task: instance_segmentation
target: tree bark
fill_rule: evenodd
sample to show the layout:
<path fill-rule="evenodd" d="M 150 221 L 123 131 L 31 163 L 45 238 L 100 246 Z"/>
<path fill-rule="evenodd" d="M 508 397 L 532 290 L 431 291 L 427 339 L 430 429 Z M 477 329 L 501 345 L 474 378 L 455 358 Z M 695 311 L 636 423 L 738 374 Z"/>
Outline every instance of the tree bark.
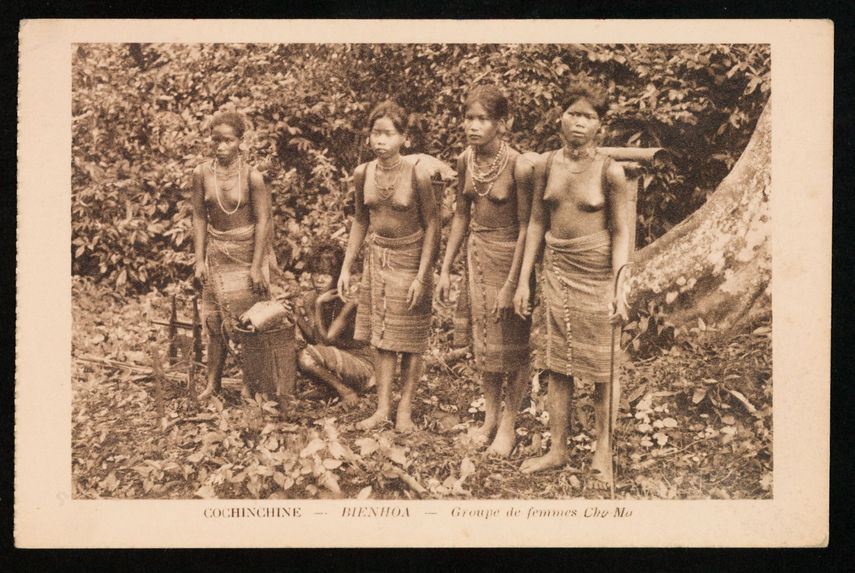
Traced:
<path fill-rule="evenodd" d="M 771 256 L 770 252 L 771 112 L 767 102 L 748 145 L 734 167 L 703 206 L 667 233 L 635 254 L 633 258 L 635 264 L 629 284 L 629 301 L 632 308 L 647 310 L 651 304 L 660 305 L 667 312 L 669 322 L 677 327 L 686 326 L 700 317 L 706 325 L 722 330 L 732 329 L 758 313 L 768 312 L 770 305 Z"/>

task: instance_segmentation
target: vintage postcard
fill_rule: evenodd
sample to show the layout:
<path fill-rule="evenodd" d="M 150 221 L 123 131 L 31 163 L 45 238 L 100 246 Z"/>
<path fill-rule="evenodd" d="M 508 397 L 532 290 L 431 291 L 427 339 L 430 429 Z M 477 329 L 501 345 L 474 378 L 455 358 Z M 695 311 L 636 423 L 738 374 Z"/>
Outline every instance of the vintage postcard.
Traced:
<path fill-rule="evenodd" d="M 828 544 L 833 23 L 819 20 L 515 21 L 260 21 L 30 20 L 20 27 L 15 460 L 15 542 L 17 547 L 820 547 Z"/>

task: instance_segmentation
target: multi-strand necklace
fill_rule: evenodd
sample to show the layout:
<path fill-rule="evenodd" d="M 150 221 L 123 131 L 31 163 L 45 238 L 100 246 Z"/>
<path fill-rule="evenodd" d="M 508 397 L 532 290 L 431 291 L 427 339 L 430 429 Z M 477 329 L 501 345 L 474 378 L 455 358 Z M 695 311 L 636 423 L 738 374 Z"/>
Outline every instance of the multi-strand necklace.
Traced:
<path fill-rule="evenodd" d="M 403 162 L 402 158 L 398 156 L 397 161 L 391 166 L 385 166 L 378 160 L 375 167 L 374 174 L 374 181 L 378 194 L 382 199 L 387 200 L 392 196 L 400 180 L 402 171 L 401 167 Z M 391 182 L 385 186 L 381 184 L 379 172 L 390 173 L 395 173 Z"/>
<path fill-rule="evenodd" d="M 467 165 L 468 170 L 471 174 L 474 188 L 476 193 L 479 197 L 483 197 L 489 194 L 492 189 L 495 182 L 507 165 L 510 153 L 508 145 L 502 140 L 498 149 L 490 163 L 486 171 L 481 171 L 474 159 L 475 151 L 473 147 L 468 156 Z"/>
<path fill-rule="evenodd" d="M 238 157 L 237 168 L 237 180 L 238 198 L 236 206 L 230 211 L 224 207 L 220 194 L 220 190 L 217 178 L 217 169 L 219 166 L 218 161 L 215 157 L 213 170 L 215 192 L 216 198 L 219 206 L 224 213 L 229 216 L 235 214 L 241 205 L 242 193 L 241 176 L 242 166 L 241 159 Z M 231 178 L 232 170 L 227 170 L 225 175 Z"/>

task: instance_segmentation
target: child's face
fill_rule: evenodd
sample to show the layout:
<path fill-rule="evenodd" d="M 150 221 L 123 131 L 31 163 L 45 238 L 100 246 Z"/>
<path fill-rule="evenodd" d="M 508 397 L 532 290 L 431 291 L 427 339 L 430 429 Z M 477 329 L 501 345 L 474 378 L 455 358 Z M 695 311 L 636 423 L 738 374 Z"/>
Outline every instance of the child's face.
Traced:
<path fill-rule="evenodd" d="M 583 145 L 593 140 L 597 133 L 600 127 L 600 119 L 598 114 L 589 101 L 583 98 L 577 100 L 566 109 L 563 114 L 561 120 L 561 128 L 565 139 L 570 145 L 579 146 Z"/>
<path fill-rule="evenodd" d="M 467 140 L 470 145 L 483 146 L 492 142 L 499 133 L 500 127 L 500 123 L 498 120 L 491 118 L 487 111 L 480 102 L 475 102 L 467 108 L 464 117 L 464 129 Z"/>
<path fill-rule="evenodd" d="M 332 275 L 334 271 L 335 264 L 335 260 L 333 256 L 324 252 L 320 256 L 316 264 L 315 270 L 312 273 L 312 282 L 316 291 L 320 293 L 329 287 L 334 277 Z"/>
<path fill-rule="evenodd" d="M 387 117 L 380 117 L 374 121 L 369 137 L 370 147 L 378 157 L 383 158 L 395 157 L 399 152 L 405 140 L 405 136 L 396 128 L 392 120 Z"/>
<path fill-rule="evenodd" d="M 212 133 L 213 149 L 218 162 L 228 164 L 234 161 L 237 157 L 239 148 L 240 140 L 231 126 L 224 124 L 218 124 L 213 128 Z"/>

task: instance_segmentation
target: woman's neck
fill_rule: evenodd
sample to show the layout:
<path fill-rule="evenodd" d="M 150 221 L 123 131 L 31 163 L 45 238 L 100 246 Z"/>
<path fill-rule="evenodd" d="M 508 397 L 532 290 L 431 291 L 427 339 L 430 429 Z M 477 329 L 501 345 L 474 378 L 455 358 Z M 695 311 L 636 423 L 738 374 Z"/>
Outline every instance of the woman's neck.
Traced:
<path fill-rule="evenodd" d="M 497 136 L 488 142 L 482 145 L 473 145 L 476 154 L 476 158 L 491 158 L 497 154 L 502 142 Z"/>
<path fill-rule="evenodd" d="M 565 155 L 572 159 L 580 159 L 588 157 L 593 157 L 596 152 L 596 145 L 594 141 L 589 141 L 579 145 L 575 145 L 568 143 L 564 146 Z"/>
<path fill-rule="evenodd" d="M 398 153 L 393 156 L 387 157 L 389 158 L 378 157 L 378 161 L 382 167 L 387 168 L 392 168 L 397 167 L 402 159 L 400 153 Z"/>
<path fill-rule="evenodd" d="M 237 155 L 228 160 L 221 160 L 218 158 L 214 159 L 216 165 L 225 169 L 229 169 L 238 165 L 239 159 Z"/>

